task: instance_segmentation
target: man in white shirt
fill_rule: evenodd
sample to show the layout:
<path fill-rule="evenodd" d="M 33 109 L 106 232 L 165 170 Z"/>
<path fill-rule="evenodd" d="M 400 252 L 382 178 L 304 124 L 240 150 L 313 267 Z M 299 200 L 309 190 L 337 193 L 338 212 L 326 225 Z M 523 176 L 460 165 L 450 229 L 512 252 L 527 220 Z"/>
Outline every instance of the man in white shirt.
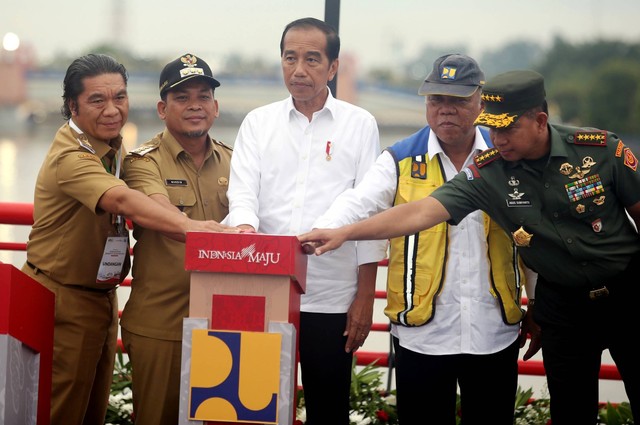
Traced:
<path fill-rule="evenodd" d="M 380 152 L 378 127 L 374 117 L 365 110 L 334 98 L 326 85 L 338 72 L 340 41 L 336 30 L 318 19 L 304 18 L 292 22 L 285 27 L 280 45 L 284 81 L 291 95 L 287 99 L 258 108 L 249 113 L 243 121 L 234 145 L 228 194 L 229 202 L 229 215 L 225 221 L 238 227 L 263 233 L 296 235 L 311 229 L 312 224 L 331 204 L 337 195 L 359 183 Z M 299 340 L 301 371 L 308 425 L 349 425 L 349 399 L 352 354 L 366 339 L 371 325 L 378 263 L 386 255 L 386 242 L 346 243 L 341 249 L 329 256 L 309 258 L 307 273 L 307 288 L 301 299 L 300 336 Z"/>
<path fill-rule="evenodd" d="M 529 317 L 523 322 L 523 312 L 520 307 L 523 283 L 528 280 L 527 294 L 533 294 L 536 274 L 525 268 L 515 253 L 509 237 L 480 210 L 468 215 L 457 227 L 443 224 L 416 234 L 391 240 L 386 315 L 391 319 L 396 359 L 396 382 L 399 420 L 402 425 L 432 423 L 442 425 L 456 424 L 456 393 L 459 385 L 461 397 L 461 415 L 464 424 L 485 424 L 487 416 L 487 406 L 491 406 L 491 424 L 512 425 L 518 374 L 518 354 L 533 323 Z M 343 193 L 326 213 L 314 223 L 313 228 L 339 227 L 360 220 L 392 206 L 425 197 L 473 161 L 474 156 L 487 149 L 490 142 L 487 131 L 474 127 L 474 121 L 482 109 L 481 90 L 485 76 L 474 59 L 458 53 L 439 57 L 418 93 L 426 97 L 427 126 L 384 151 L 359 185 Z M 531 345 L 524 358 L 532 356 L 538 350 L 537 333 Z"/>

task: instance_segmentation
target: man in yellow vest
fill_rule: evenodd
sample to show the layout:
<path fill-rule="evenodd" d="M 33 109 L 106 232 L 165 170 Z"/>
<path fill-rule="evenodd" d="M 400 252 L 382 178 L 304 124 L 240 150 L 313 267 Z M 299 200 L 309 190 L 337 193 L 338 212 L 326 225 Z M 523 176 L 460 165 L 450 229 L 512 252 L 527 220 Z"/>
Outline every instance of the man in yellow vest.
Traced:
<path fill-rule="evenodd" d="M 491 406 L 493 424 L 512 425 L 518 374 L 518 354 L 532 328 L 534 337 L 524 358 L 529 358 L 538 351 L 537 329 L 520 305 L 525 282 L 529 287 L 526 293 L 533 294 L 536 275 L 524 266 L 510 237 L 484 213 L 477 211 L 468 216 L 457 226 L 442 224 L 414 234 L 391 239 L 387 287 L 387 305 L 385 313 L 391 321 L 396 360 L 396 381 L 399 421 L 403 425 L 424 423 L 426 411 L 432 424 L 456 424 L 456 393 L 459 386 L 461 397 L 461 414 L 465 425 L 486 423 L 487 406 Z M 329 210 L 314 223 L 314 228 L 338 227 L 360 220 L 392 206 L 424 198 L 474 161 L 473 157 L 491 146 L 487 131 L 473 125 L 482 110 L 481 89 L 484 83 L 484 74 L 474 59 L 461 54 L 449 54 L 438 58 L 418 93 L 425 96 L 427 125 L 418 132 L 386 149 L 359 185 L 338 197 Z M 493 389 L 486 391 L 490 381 Z"/>

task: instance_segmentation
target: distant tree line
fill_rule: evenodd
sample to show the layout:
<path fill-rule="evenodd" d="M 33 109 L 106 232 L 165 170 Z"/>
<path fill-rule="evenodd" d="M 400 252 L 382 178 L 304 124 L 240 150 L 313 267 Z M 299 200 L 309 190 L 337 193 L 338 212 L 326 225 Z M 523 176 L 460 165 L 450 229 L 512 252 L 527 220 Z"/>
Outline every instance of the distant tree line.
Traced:
<path fill-rule="evenodd" d="M 539 44 L 528 41 L 515 41 L 493 51 L 487 51 L 476 58 L 485 72 L 487 78 L 508 70 L 517 69 L 533 69 L 544 75 L 552 121 L 591 126 L 605 129 L 640 139 L 640 43 L 601 40 L 580 44 L 571 44 L 557 36 L 549 49 L 542 48 Z M 434 60 L 442 54 L 456 52 L 468 54 L 464 45 L 448 46 L 448 48 L 425 46 L 416 57 L 400 64 L 391 61 L 388 66 L 367 70 L 366 74 L 359 77 L 362 84 L 382 85 L 411 93 L 416 93 L 419 83 L 430 71 Z M 226 60 L 223 68 L 217 74 L 238 77 L 280 78 L 280 64 L 259 59 L 231 55 Z M 124 48 L 118 48 L 104 44 L 95 47 L 90 51 L 110 54 L 126 65 L 130 73 L 150 73 L 157 74 L 167 59 L 142 58 L 132 54 Z M 50 67 L 66 69 L 72 58 L 59 55 Z"/>
<path fill-rule="evenodd" d="M 488 78 L 509 70 L 518 69 L 533 69 L 545 76 L 545 83 L 552 121 L 600 128 L 640 139 L 640 43 L 630 43 L 602 40 L 580 44 L 569 44 L 557 36 L 550 49 L 546 50 L 536 43 L 525 41 L 516 41 L 496 50 L 483 53 L 477 60 Z M 446 49 L 425 47 L 417 58 L 406 63 L 400 76 L 391 69 L 374 69 L 366 77 L 368 81 L 385 81 L 415 92 L 420 82 L 430 71 L 434 60 L 442 54 L 456 52 L 469 54 L 463 46 L 454 46 Z"/>

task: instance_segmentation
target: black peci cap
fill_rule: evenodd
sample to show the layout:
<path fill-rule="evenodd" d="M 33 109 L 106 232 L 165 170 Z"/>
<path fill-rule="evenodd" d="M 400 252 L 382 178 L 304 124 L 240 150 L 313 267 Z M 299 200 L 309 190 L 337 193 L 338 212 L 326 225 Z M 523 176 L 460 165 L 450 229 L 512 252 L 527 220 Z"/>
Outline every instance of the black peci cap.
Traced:
<path fill-rule="evenodd" d="M 164 67 L 160 75 L 159 89 L 161 96 L 167 91 L 176 86 L 192 78 L 201 77 L 206 79 L 213 89 L 220 86 L 220 82 L 216 80 L 213 76 L 211 69 L 205 61 L 191 54 L 185 54 L 169 63 Z"/>

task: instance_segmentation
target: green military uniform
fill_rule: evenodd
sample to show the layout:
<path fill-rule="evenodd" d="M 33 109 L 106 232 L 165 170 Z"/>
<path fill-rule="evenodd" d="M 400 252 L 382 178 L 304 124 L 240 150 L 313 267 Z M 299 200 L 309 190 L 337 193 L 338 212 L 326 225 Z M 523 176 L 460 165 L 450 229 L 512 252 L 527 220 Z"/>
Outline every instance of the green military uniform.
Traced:
<path fill-rule="evenodd" d="M 628 344 L 629 336 L 636 334 L 639 324 L 636 303 L 640 294 L 640 239 L 632 221 L 639 222 L 640 182 L 637 157 L 616 134 L 596 129 L 547 124 L 546 119 L 546 101 L 542 76 L 532 71 L 511 71 L 496 77 L 482 89 L 485 109 L 475 123 L 490 126 L 495 149 L 486 151 L 475 158 L 475 163 L 431 195 L 442 203 L 450 214 L 452 223 L 459 222 L 468 212 L 481 208 L 511 234 L 525 263 L 539 274 L 535 299 L 534 318 L 540 326 L 543 358 L 551 401 L 551 417 L 554 424 L 596 424 L 598 404 L 598 375 L 603 350 L 608 348 L 621 374 L 634 416 L 640 418 L 640 368 L 635 351 Z M 503 157 L 521 158 L 524 152 L 540 152 L 540 158 L 506 161 Z M 634 216 L 627 214 L 628 207 Z"/>
<path fill-rule="evenodd" d="M 34 221 L 27 248 L 27 262 L 21 270 L 55 293 L 56 299 L 52 388 L 52 424 L 82 423 L 83 418 L 91 423 L 103 423 L 106 410 L 117 342 L 117 323 L 118 304 L 114 283 L 106 284 L 95 283 L 107 237 L 116 234 L 112 214 L 106 214 L 98 208 L 98 202 L 105 192 L 116 186 L 125 186 L 124 182 L 108 172 L 114 152 L 121 148 L 121 139 L 112 140 L 110 145 L 81 133 L 78 128 L 65 124 L 58 131 L 43 163 L 37 179 L 34 197 Z M 123 269 L 122 278 L 129 272 Z"/>
<path fill-rule="evenodd" d="M 631 223 L 622 207 L 640 201 L 640 190 L 630 188 L 640 188 L 640 173 L 636 172 L 637 161 L 630 150 L 615 134 L 564 126 L 551 126 L 551 151 L 549 156 L 535 161 L 508 162 L 501 158 L 496 148 L 476 156 L 475 164 L 433 196 L 445 205 L 455 224 L 476 208 L 485 211 L 508 232 L 515 233 L 521 228 L 532 237 L 527 245 L 518 250 L 529 267 L 560 285 L 588 290 L 605 282 L 612 276 L 625 270 L 631 258 L 640 251 L 640 244 Z"/>
<path fill-rule="evenodd" d="M 160 398 L 176 406 L 162 406 L 171 411 L 178 411 L 180 383 L 182 326 L 183 318 L 188 316 L 190 275 L 184 268 L 185 244 L 168 238 L 158 232 L 134 225 L 134 235 L 136 242 L 134 248 L 133 277 L 130 296 L 123 311 L 121 323 L 125 345 L 134 362 L 134 390 L 142 395 L 137 401 L 139 409 L 146 409 L 145 417 L 149 419 L 150 409 L 162 412 L 157 405 L 155 396 L 144 395 L 165 394 L 170 396 Z M 209 149 L 201 168 L 197 169 L 187 153 L 166 129 L 149 142 L 134 150 L 126 157 L 124 166 L 127 185 L 147 195 L 161 194 L 167 197 L 171 203 L 192 219 L 221 221 L 228 213 L 227 189 L 232 149 L 219 142 L 208 139 Z"/>

